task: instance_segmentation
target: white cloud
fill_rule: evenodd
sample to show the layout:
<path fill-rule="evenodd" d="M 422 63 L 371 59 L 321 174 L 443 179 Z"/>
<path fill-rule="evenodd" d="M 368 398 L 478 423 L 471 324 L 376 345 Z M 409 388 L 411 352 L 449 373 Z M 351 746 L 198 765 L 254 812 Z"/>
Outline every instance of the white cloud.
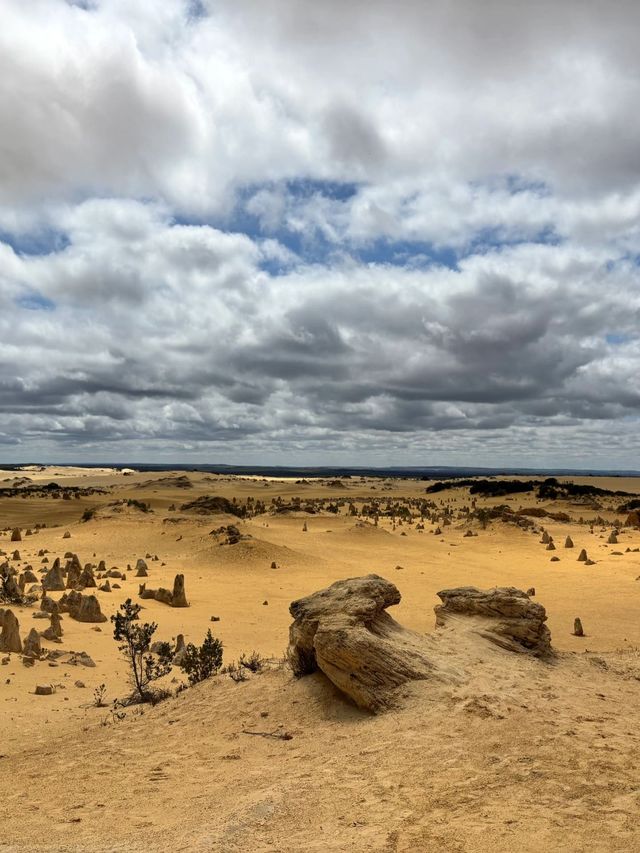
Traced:
<path fill-rule="evenodd" d="M 5 0 L 0 38 L 0 287 L 7 306 L 0 318 L 0 442 L 22 441 L 26 452 L 126 452 L 202 454 L 221 446 L 286 459 L 291 451 L 366 461 L 425 462 L 424 453 L 468 461 L 482 449 L 500 465 L 546 452 L 549 459 L 592 460 L 587 444 L 603 423 L 626 438 L 611 444 L 609 463 L 631 464 L 637 442 L 629 425 L 637 415 L 640 218 L 640 73 L 635 35 L 640 19 L 638 4 L 471 2 L 336 2 L 302 4 L 287 0 L 201 2 L 202 15 L 187 0 L 104 0 L 84 4 L 50 0 Z M 433 252 L 459 259 L 456 270 L 432 265 Z"/>

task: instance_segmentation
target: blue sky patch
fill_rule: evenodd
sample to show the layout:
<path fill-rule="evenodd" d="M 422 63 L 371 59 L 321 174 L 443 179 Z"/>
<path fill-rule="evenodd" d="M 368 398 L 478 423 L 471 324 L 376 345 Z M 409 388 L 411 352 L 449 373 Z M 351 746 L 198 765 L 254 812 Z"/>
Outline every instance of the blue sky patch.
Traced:
<path fill-rule="evenodd" d="M 56 306 L 54 302 L 41 294 L 36 292 L 32 292 L 16 298 L 15 302 L 18 306 L 24 309 L 34 311 L 54 311 Z"/>
<path fill-rule="evenodd" d="M 14 234 L 0 230 L 0 242 L 10 246 L 17 255 L 24 256 L 43 256 L 62 251 L 70 245 L 70 241 L 66 233 L 53 229 L 42 229 L 26 234 Z"/>
<path fill-rule="evenodd" d="M 630 342 L 634 340 L 636 336 L 626 333 L 617 333 L 609 333 L 605 335 L 605 339 L 608 344 L 615 346 L 619 346 Z"/>

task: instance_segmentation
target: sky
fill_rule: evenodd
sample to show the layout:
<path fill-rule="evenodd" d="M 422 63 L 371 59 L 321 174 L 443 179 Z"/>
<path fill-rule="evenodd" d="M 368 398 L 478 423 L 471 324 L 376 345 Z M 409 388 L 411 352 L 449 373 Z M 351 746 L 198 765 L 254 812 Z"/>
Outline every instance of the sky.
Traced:
<path fill-rule="evenodd" d="M 640 331 L 640 7 L 636 0 L 420 0 L 28 0 L 0 0 L 0 462 L 127 461 L 302 465 L 458 465 L 639 469 Z"/>

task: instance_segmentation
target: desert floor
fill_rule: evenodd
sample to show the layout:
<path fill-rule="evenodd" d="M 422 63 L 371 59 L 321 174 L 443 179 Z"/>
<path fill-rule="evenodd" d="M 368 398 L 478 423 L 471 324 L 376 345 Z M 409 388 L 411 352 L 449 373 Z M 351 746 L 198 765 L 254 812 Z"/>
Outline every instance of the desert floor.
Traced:
<path fill-rule="evenodd" d="M 157 638 L 201 642 L 209 627 L 224 643 L 226 663 L 253 649 L 269 660 L 266 671 L 237 684 L 223 674 L 157 705 L 113 710 L 95 707 L 93 690 L 104 683 L 107 703 L 127 694 L 126 672 L 108 621 L 96 627 L 64 616 L 62 645 L 44 647 L 88 652 L 96 667 L 52 666 L 45 659 L 28 668 L 15 653 L 0 669 L 0 850 L 57 851 L 193 850 L 198 851 L 640 851 L 640 552 L 640 530 L 621 527 L 618 545 L 607 544 L 608 531 L 625 520 L 615 512 L 623 498 L 604 498 L 598 510 L 562 501 L 539 503 L 529 494 L 478 500 L 478 505 L 537 506 L 570 514 L 569 523 L 535 518 L 536 533 L 496 520 L 485 529 L 456 517 L 435 536 L 436 523 L 396 525 L 382 517 L 377 526 L 349 514 L 348 506 L 420 496 L 456 510 L 471 503 L 467 488 L 425 495 L 426 481 L 351 478 L 337 484 L 171 472 L 123 474 L 115 470 L 50 469 L 0 473 L 0 486 L 10 486 L 19 475 L 36 482 L 105 490 L 69 500 L 47 496 L 3 496 L 0 547 L 9 557 L 19 548 L 18 570 L 42 568 L 38 551 L 46 549 L 49 560 L 74 551 L 82 561 L 126 568 L 145 557 L 149 568 L 148 587 L 171 587 L 176 573 L 184 573 L 190 606 L 183 610 L 145 599 L 143 619 L 158 622 Z M 482 644 L 452 646 L 451 654 L 472 661 L 473 679 L 461 689 L 420 683 L 411 686 L 395 710 L 374 717 L 351 706 L 320 674 L 295 681 L 282 662 L 287 642 L 290 602 L 339 579 L 374 572 L 396 583 L 403 598 L 391 615 L 417 632 L 434 632 L 434 607 L 439 589 L 457 586 L 536 588 L 536 600 L 545 606 L 557 660 L 550 665 Z M 204 495 L 265 501 L 267 512 L 249 519 L 179 510 L 182 505 Z M 339 513 L 271 512 L 273 498 L 294 498 L 331 498 L 342 504 Z M 140 602 L 133 569 L 117 590 L 96 593 L 108 617 L 127 596 Z M 640 481 L 614 478 L 575 481 L 640 494 Z M 210 531 L 234 523 L 246 539 L 224 546 Z M 32 627 L 45 628 L 28 607 L 15 609 L 23 639 Z M 550 554 L 540 542 L 540 524 L 554 537 L 557 550 Z M 248 735 L 243 732 L 289 732 L 291 740 Z M 572 636 L 574 617 L 581 617 L 586 637 Z M 51 696 L 33 695 L 37 684 L 56 687 Z M 152 512 L 142 512 L 124 499 L 148 503 Z M 576 562 L 583 546 L 595 565 Z M 606 521 L 593 527 L 578 521 L 596 516 Z M 22 542 L 9 542 L 14 527 L 22 528 Z M 562 547 L 568 534 L 576 547 Z M 96 513 L 82 522 L 85 509 Z"/>

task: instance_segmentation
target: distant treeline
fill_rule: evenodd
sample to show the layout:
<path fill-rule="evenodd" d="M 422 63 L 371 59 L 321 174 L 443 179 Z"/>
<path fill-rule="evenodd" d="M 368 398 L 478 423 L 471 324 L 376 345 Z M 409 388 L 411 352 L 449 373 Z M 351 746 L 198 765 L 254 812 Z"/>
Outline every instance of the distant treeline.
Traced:
<path fill-rule="evenodd" d="M 542 481 L 538 480 L 505 480 L 465 479 L 453 481 L 439 481 L 426 488 L 426 492 L 431 494 L 454 488 L 469 488 L 471 495 L 478 495 L 484 497 L 500 497 L 511 494 L 536 492 L 537 497 L 544 500 L 567 499 L 582 497 L 604 497 L 608 496 L 627 497 L 632 497 L 633 493 L 618 490 L 614 491 L 590 485 L 585 485 L 570 483 L 561 483 L 553 476 Z M 640 501 L 630 501 L 639 505 Z"/>

